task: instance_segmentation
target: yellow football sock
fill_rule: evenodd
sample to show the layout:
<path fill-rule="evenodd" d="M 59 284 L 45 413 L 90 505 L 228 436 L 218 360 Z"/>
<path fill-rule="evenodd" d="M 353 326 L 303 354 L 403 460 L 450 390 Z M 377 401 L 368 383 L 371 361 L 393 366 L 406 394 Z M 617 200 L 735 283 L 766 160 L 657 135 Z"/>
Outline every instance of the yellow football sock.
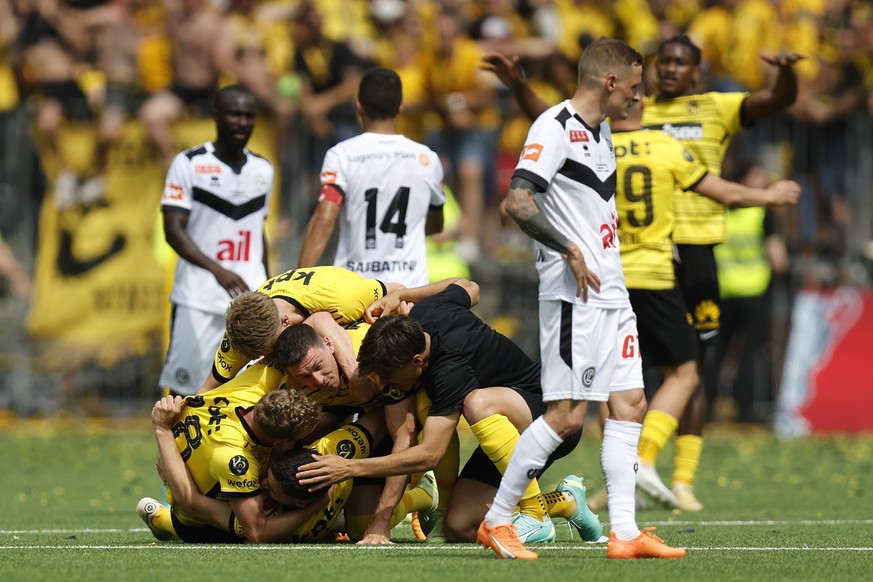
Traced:
<path fill-rule="evenodd" d="M 702 454 L 703 438 L 696 435 L 682 435 L 677 438 L 674 465 L 673 484 L 681 483 L 689 485 L 693 483 Z"/>
<path fill-rule="evenodd" d="M 476 437 L 483 451 L 494 464 L 503 476 L 511 458 L 516 443 L 520 435 L 515 427 L 505 415 L 494 414 L 470 426 L 471 430 Z M 519 502 L 519 507 L 522 512 L 529 514 L 540 520 L 544 519 L 546 512 L 545 504 L 540 493 L 538 482 L 533 479 Z"/>
<path fill-rule="evenodd" d="M 643 424 L 638 449 L 638 453 L 641 463 L 652 465 L 656 463 L 659 454 L 669 438 L 674 434 L 678 426 L 678 419 L 664 412 L 656 410 L 650 410 L 646 415 Z"/>
<path fill-rule="evenodd" d="M 547 509 L 548 514 L 552 517 L 559 517 L 568 518 L 573 516 L 576 510 L 576 504 L 575 499 L 571 495 L 561 491 L 553 491 L 542 495 Z"/>
<path fill-rule="evenodd" d="M 436 479 L 439 498 L 438 509 L 445 509 L 450 501 L 459 473 L 460 459 L 460 446 L 458 434 L 455 432 L 445 454 L 437 466 L 434 470 L 434 474 Z"/>
<path fill-rule="evenodd" d="M 165 507 L 159 507 L 158 509 L 151 518 L 151 523 L 156 527 L 164 531 L 171 533 L 173 536 L 178 538 L 178 535 L 175 530 L 173 524 L 170 510 Z"/>

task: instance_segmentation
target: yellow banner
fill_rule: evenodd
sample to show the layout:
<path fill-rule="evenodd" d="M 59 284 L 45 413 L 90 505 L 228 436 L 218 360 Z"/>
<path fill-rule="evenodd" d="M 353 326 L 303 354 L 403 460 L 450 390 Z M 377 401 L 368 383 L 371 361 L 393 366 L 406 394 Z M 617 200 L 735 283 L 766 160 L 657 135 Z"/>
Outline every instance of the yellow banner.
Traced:
<path fill-rule="evenodd" d="M 30 336 L 73 351 L 80 357 L 98 357 L 108 364 L 127 355 L 142 354 L 153 348 L 166 331 L 169 313 L 168 297 L 174 253 L 164 252 L 159 203 L 167 170 L 144 130 L 138 123 L 131 121 L 125 125 L 120 138 L 111 148 L 106 171 L 104 196 L 96 201 L 77 200 L 65 208 L 59 208 L 54 191 L 58 162 L 42 148 L 42 161 L 47 179 L 47 190 L 41 210 L 35 274 L 35 291 L 27 323 Z M 82 179 L 93 175 L 96 134 L 90 127 L 68 127 L 63 132 L 59 143 L 64 157 Z M 180 123 L 175 132 L 179 151 L 214 138 L 214 124 L 211 118 Z M 251 150 L 275 160 L 272 133 L 268 124 L 263 121 L 251 140 Z M 274 193 L 272 214 L 276 216 L 278 197 Z"/>

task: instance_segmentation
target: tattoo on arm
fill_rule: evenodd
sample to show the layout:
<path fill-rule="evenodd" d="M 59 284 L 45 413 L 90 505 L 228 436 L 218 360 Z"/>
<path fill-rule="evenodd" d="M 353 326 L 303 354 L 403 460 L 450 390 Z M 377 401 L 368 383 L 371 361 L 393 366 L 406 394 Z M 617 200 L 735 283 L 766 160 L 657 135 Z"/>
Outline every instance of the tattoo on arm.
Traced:
<path fill-rule="evenodd" d="M 537 206 L 534 198 L 536 190 L 536 186 L 528 180 L 516 177 L 511 180 L 509 196 L 516 202 L 514 209 L 510 214 L 524 232 L 541 243 L 561 253 L 567 253 L 570 249 L 570 240 L 553 226 Z"/>

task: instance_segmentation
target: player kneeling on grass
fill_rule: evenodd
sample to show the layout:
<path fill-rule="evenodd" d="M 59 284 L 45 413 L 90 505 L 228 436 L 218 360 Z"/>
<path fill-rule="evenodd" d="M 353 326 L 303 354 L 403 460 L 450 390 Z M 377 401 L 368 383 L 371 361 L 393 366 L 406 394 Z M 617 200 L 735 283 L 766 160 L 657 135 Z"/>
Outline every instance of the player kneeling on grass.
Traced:
<path fill-rule="evenodd" d="M 232 502 L 210 497 L 202 492 L 177 451 L 172 435 L 180 410 L 181 400 L 167 397 L 156 405 L 152 415 L 159 449 L 159 469 L 168 484 L 174 500 L 171 526 L 179 525 L 177 514 L 183 514 L 204 524 L 197 530 L 175 527 L 172 532 L 161 526 L 167 522 L 159 515 L 141 514 L 158 539 L 173 539 L 173 535 L 187 542 L 255 543 L 260 542 L 310 542 L 328 538 L 341 511 L 345 509 L 348 521 L 360 523 L 366 520 L 350 518 L 370 511 L 382 488 L 370 485 L 354 488 L 351 480 L 312 494 L 298 485 L 295 476 L 298 466 L 310 462 L 313 453 L 331 453 L 347 455 L 351 458 L 366 457 L 372 453 L 373 443 L 382 440 L 386 435 L 381 411 L 366 415 L 356 423 L 347 425 L 310 444 L 309 448 L 294 448 L 292 441 L 285 441 L 277 446 L 271 459 L 256 481 L 257 487 L 253 498 L 258 507 L 259 519 L 244 523 L 233 510 Z M 398 523 L 408 511 L 428 509 L 434 503 L 432 478 L 420 482 L 419 489 L 409 495 L 404 513 L 391 521 Z M 354 538 L 360 532 L 350 532 Z"/>

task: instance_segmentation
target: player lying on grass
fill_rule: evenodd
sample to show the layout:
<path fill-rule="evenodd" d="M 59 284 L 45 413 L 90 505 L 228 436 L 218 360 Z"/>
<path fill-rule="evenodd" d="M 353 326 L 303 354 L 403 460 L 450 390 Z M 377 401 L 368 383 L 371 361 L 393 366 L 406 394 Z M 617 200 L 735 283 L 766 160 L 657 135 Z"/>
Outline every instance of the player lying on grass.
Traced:
<path fill-rule="evenodd" d="M 360 523 L 361 517 L 376 500 L 382 488 L 372 485 L 354 486 L 351 480 L 313 494 L 298 484 L 295 474 L 299 465 L 309 461 L 313 452 L 333 452 L 356 458 L 372 454 L 373 444 L 384 438 L 385 434 L 381 411 L 365 414 L 361 419 L 310 443 L 307 447 L 295 446 L 290 440 L 279 444 L 258 479 L 260 487 L 254 498 L 260 505 L 261 516 L 258 522 L 246 524 L 237 517 L 230 500 L 217 499 L 202 493 L 178 452 L 172 434 L 183 408 L 181 398 L 166 397 L 156 404 L 152 415 L 159 452 L 159 470 L 173 495 L 172 531 L 165 527 L 160 516 L 145 516 L 146 522 L 157 538 L 167 540 L 175 537 L 187 542 L 261 543 L 266 542 L 310 542 L 327 539 L 333 534 L 333 526 L 342 511 L 346 512 L 347 520 Z M 411 509 L 424 510 L 434 505 L 432 477 L 427 476 L 407 497 L 406 501 Z M 181 513 L 205 524 L 196 531 L 180 522 L 177 516 Z M 396 523 L 407 515 L 398 513 Z"/>
<path fill-rule="evenodd" d="M 469 280 L 454 278 L 431 285 L 391 293 L 368 310 L 368 314 L 378 316 L 389 313 L 404 300 L 415 303 L 409 314 L 379 317 L 365 337 L 358 356 L 361 373 L 376 372 L 382 384 L 387 418 L 401 419 L 400 423 L 389 421 L 389 431 L 394 441 L 394 451 L 389 456 L 350 460 L 339 456 L 318 456 L 298 474 L 301 483 L 317 489 L 355 477 L 403 475 L 435 468 L 447 451 L 463 414 L 480 444 L 460 474 L 445 513 L 444 528 L 447 542 L 471 542 L 510 458 L 520 431 L 545 410 L 540 393 L 540 367 L 509 339 L 495 332 L 469 310 L 478 302 L 479 286 Z M 567 478 L 555 494 L 542 495 L 535 481 L 520 502 L 521 512 L 516 524 L 529 542 L 549 542 L 556 537 L 549 515 L 567 517 L 585 539 L 599 539 L 602 530 L 596 516 L 589 511 L 584 500 L 584 488 L 578 478 Z M 431 401 L 419 444 L 415 435 L 416 397 L 423 390 Z M 579 433 L 556 452 L 550 462 L 569 453 L 578 441 Z M 382 501 L 391 507 L 391 498 Z"/>

